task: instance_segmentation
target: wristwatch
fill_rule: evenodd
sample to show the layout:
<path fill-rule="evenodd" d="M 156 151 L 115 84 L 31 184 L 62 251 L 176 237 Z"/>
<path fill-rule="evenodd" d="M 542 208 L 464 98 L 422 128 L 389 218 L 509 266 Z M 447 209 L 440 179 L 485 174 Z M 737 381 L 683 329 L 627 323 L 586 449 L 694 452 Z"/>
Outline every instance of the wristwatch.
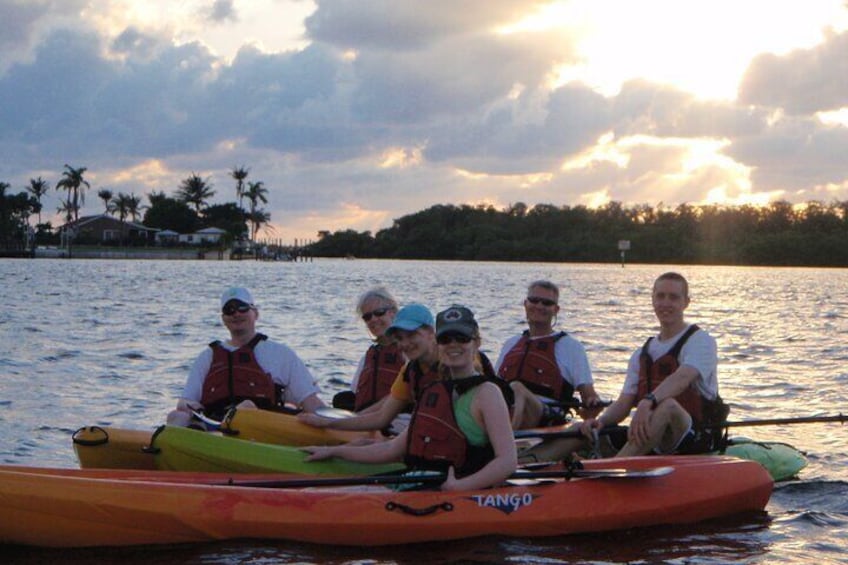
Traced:
<path fill-rule="evenodd" d="M 643 397 L 643 400 L 649 400 L 651 403 L 651 410 L 655 410 L 658 406 L 658 402 L 654 394 L 653 393 L 649 393 Z"/>

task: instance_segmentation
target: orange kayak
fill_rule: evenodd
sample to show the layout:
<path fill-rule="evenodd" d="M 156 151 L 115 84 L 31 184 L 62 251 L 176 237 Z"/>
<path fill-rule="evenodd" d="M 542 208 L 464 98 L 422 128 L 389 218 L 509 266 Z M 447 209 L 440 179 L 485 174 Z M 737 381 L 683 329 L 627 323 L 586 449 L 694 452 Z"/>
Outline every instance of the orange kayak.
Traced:
<path fill-rule="evenodd" d="M 424 542 L 488 535 L 521 536 L 549 536 L 701 521 L 740 513 L 762 511 L 767 503 L 774 483 L 760 464 L 730 457 L 688 456 L 684 457 L 642 457 L 585 461 L 586 478 L 532 480 L 513 485 L 467 492 L 395 491 L 383 486 L 303 486 L 302 479 L 292 483 L 282 479 L 271 486 L 239 486 L 253 479 L 251 475 L 196 474 L 190 485 L 157 471 L 116 471 L 111 477 L 103 471 L 57 470 L 38 471 L 28 467 L 0 467 L 0 542 L 51 547 L 106 546 L 178 543 L 247 538 L 365 546 Z M 650 469 L 671 467 L 655 477 Z M 315 479 L 315 485 L 332 479 Z"/>

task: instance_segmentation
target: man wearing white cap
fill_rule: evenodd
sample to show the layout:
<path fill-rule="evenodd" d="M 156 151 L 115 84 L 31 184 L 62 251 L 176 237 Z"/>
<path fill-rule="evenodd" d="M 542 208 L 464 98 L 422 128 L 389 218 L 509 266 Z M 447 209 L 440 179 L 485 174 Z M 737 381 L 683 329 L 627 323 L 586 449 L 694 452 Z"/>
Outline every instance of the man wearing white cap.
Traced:
<path fill-rule="evenodd" d="M 169 414 L 167 422 L 172 425 L 192 425 L 192 411 L 201 411 L 211 418 L 220 420 L 229 408 L 238 405 L 272 409 L 288 403 L 310 412 L 324 405 L 318 396 L 319 390 L 314 378 L 299 357 L 286 345 L 272 341 L 255 329 L 259 313 L 250 292 L 241 286 L 226 289 L 221 298 L 222 320 L 231 335 L 227 342 L 214 341 L 195 360 L 176 409 Z"/>

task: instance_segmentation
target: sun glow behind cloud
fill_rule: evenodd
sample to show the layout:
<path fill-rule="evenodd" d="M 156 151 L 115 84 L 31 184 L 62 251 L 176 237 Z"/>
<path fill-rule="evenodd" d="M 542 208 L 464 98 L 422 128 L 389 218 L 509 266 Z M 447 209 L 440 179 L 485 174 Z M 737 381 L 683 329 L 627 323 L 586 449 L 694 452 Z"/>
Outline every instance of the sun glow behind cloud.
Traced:
<path fill-rule="evenodd" d="M 828 21 L 836 29 L 845 29 L 848 25 L 841 0 L 810 3 L 800 12 L 790 5 L 769 0 L 718 0 L 708 3 L 681 2 L 677 0 L 645 0 L 638 2 L 621 2 L 617 0 L 578 0 L 571 2 L 555 2 L 519 22 L 500 29 L 500 34 L 561 29 L 576 41 L 581 63 L 559 67 L 555 84 L 580 81 L 609 96 L 615 95 L 627 79 L 639 78 L 672 85 L 701 97 L 735 99 L 738 84 L 752 57 L 761 52 L 784 53 L 793 49 L 809 47 L 821 41 L 823 31 L 819 22 Z"/>

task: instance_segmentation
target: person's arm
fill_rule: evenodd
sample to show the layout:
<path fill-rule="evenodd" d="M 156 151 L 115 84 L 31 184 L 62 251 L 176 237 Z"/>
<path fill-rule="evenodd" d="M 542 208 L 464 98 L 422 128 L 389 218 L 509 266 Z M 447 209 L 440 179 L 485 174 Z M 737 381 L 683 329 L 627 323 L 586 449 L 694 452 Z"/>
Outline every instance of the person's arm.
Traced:
<path fill-rule="evenodd" d="M 605 427 L 614 426 L 625 420 L 630 413 L 635 399 L 635 395 L 623 393 L 596 418 L 591 418 L 584 421 L 581 425 L 581 431 L 584 435 L 591 436 L 591 429 L 601 429 Z"/>
<path fill-rule="evenodd" d="M 368 463 L 384 463 L 402 460 L 406 449 L 407 433 L 405 431 L 389 441 L 379 442 L 363 445 L 314 446 L 303 447 L 302 450 L 310 454 L 304 460 L 309 461 L 317 461 L 337 457 L 350 461 Z"/>
<path fill-rule="evenodd" d="M 178 399 L 176 409 L 177 411 L 188 412 L 192 410 L 203 410 L 203 406 L 201 403 L 203 384 L 211 366 L 213 356 L 211 348 L 207 347 L 200 353 L 191 366 L 187 380 L 180 398 Z"/>
<path fill-rule="evenodd" d="M 304 423 L 318 427 L 323 427 L 342 430 L 356 430 L 363 431 L 385 429 L 392 421 L 406 406 L 407 402 L 389 395 L 385 397 L 378 410 L 364 413 L 349 418 L 335 419 L 325 418 L 314 414 L 302 413 L 298 415 L 298 419 Z"/>
<path fill-rule="evenodd" d="M 627 438 L 638 445 L 643 445 L 650 440 L 651 420 L 652 415 L 662 402 L 681 394 L 699 378 L 700 372 L 692 366 L 682 365 L 652 391 L 655 400 L 644 398 L 640 400 L 636 406 L 636 410 L 632 418 Z"/>
<path fill-rule="evenodd" d="M 581 418 L 586 419 L 596 417 L 602 409 L 601 405 L 601 400 L 594 388 L 593 384 L 583 384 L 577 387 L 578 392 L 579 392 L 582 405 L 577 411 Z"/>
<path fill-rule="evenodd" d="M 313 393 L 313 394 L 307 397 L 301 401 L 300 406 L 305 413 L 314 413 L 318 408 L 326 406 L 325 404 L 318 395 Z"/>
<path fill-rule="evenodd" d="M 449 472 L 447 480 L 441 485 L 441 490 L 472 490 L 490 487 L 501 483 L 514 472 L 517 466 L 517 455 L 507 405 L 499 388 L 492 383 L 483 383 L 475 394 L 472 404 L 472 416 L 486 431 L 495 454 L 494 458 L 479 471 L 461 479 L 456 479 L 452 468 Z"/>

